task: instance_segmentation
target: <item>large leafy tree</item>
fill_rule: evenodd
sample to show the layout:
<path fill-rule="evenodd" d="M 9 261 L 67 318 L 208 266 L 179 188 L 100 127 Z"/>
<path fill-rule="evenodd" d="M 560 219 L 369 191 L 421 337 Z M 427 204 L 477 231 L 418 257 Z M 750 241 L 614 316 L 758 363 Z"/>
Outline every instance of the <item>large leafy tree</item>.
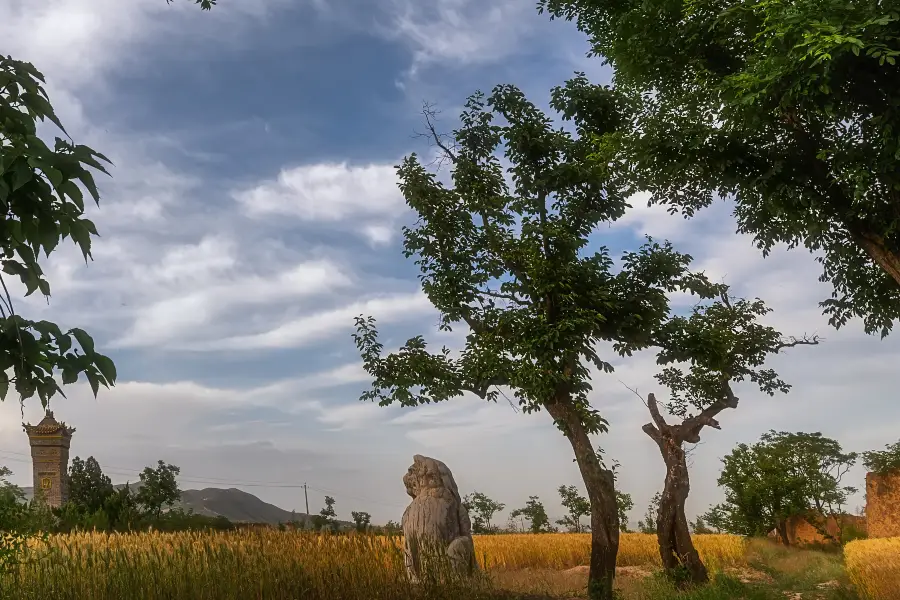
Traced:
<path fill-rule="evenodd" d="M 92 455 L 84 461 L 77 456 L 72 460 L 69 470 L 68 480 L 69 488 L 69 502 L 82 511 L 92 514 L 103 509 L 109 499 L 114 493 L 114 489 L 109 477 L 104 474 L 99 464 Z"/>
<path fill-rule="evenodd" d="M 666 409 L 678 422 L 668 423 L 660 410 L 654 394 L 649 394 L 647 404 L 652 420 L 641 428 L 658 446 L 666 466 L 666 474 L 656 522 L 659 547 L 664 568 L 670 573 L 683 566 L 689 576 L 684 580 L 702 584 L 708 581 L 708 572 L 692 542 L 685 506 L 690 487 L 685 445 L 699 443 L 703 427 L 721 429 L 717 417 L 723 410 L 737 408 L 738 398 L 733 392 L 732 383 L 750 381 L 765 393 L 787 392 L 790 387 L 773 370 L 762 368 L 767 358 L 783 349 L 803 344 L 818 344 L 818 339 L 786 339 L 774 328 L 760 324 L 757 319 L 770 311 L 761 300 L 734 299 L 723 285 L 718 301 L 695 306 L 688 316 L 673 316 L 659 331 L 656 343 L 661 347 L 656 361 L 665 367 L 655 378 L 671 390 Z"/>
<path fill-rule="evenodd" d="M 168 464 L 160 459 L 156 468 L 146 467 L 139 475 L 141 485 L 134 499 L 148 513 L 159 519 L 164 506 L 171 507 L 180 499 L 180 492 L 176 477 L 180 472 L 180 468 L 174 465 Z"/>
<path fill-rule="evenodd" d="M 25 287 L 27 297 L 37 291 L 49 299 L 50 286 L 39 263 L 42 251 L 47 258 L 67 237 L 77 243 L 86 261 L 91 255 L 91 236 L 97 235 L 95 224 L 85 217 L 84 189 L 96 203 L 100 198 L 91 170 L 107 173 L 104 165 L 109 159 L 89 148 L 57 137 L 52 149 L 37 133 L 37 122 L 46 120 L 53 123 L 65 134 L 43 87 L 44 76 L 31 64 L 0 55 L 0 244 L 0 399 L 5 399 L 11 383 L 22 402 L 37 395 L 45 408 L 53 395 L 63 393 L 55 376 L 60 375 L 63 384 L 74 383 L 83 373 L 96 395 L 100 385 L 108 387 L 115 383 L 116 371 L 112 360 L 96 351 L 91 337 L 83 329 L 74 328 L 64 332 L 53 322 L 28 320 L 17 314 L 5 277 L 17 277 Z"/>
<path fill-rule="evenodd" d="M 759 442 L 752 445 L 740 444 L 723 459 L 723 469 L 717 483 L 725 489 L 725 502 L 715 507 L 706 518 L 707 522 L 727 532 L 750 536 L 765 535 L 774 528 L 786 546 L 790 543 L 787 527 L 788 520 L 795 516 L 804 517 L 827 537 L 825 519 L 840 516 L 848 494 L 855 493 L 855 488 L 841 485 L 842 478 L 857 461 L 857 453 L 845 453 L 839 443 L 818 433 L 794 433 L 770 431 L 762 436 Z"/>
<path fill-rule="evenodd" d="M 821 303 L 833 326 L 840 327 L 853 317 L 862 317 L 867 331 L 886 335 L 900 315 L 900 140 L 896 133 L 900 126 L 900 6 L 893 0 L 618 0 L 539 0 L 539 10 L 573 21 L 589 36 L 593 51 L 614 67 L 615 88 L 628 95 L 636 112 L 632 130 L 622 141 L 642 187 L 652 194 L 651 202 L 666 204 L 688 216 L 711 203 L 716 195 L 734 197 L 739 231 L 752 234 L 765 254 L 779 243 L 809 248 L 823 265 L 821 280 L 833 283 L 833 295 Z"/>
<path fill-rule="evenodd" d="M 607 423 L 587 399 L 591 389 L 589 364 L 606 373 L 613 368 L 597 351 L 599 342 L 611 342 L 615 351 L 625 354 L 647 345 L 655 328 L 669 316 L 668 293 L 678 289 L 711 294 L 709 281 L 689 271 L 690 257 L 675 251 L 669 244 L 650 240 L 635 251 L 625 252 L 616 265 L 605 246 L 587 247 L 595 229 L 623 217 L 631 191 L 620 165 L 607 159 L 608 138 L 622 127 L 621 106 L 613 92 L 578 77 L 552 91 L 551 107 L 573 122 L 575 134 L 559 129 L 514 86 L 498 85 L 487 99 L 480 93 L 469 98 L 458 129 L 446 138 L 429 129 L 452 169 L 452 187 L 445 186 L 411 154 L 398 169 L 401 190 L 409 206 L 419 215 L 415 226 L 404 229 L 405 253 L 420 266 L 422 289 L 440 314 L 440 327 L 446 331 L 461 325 L 469 329 L 464 349 L 454 357 L 447 348 L 431 353 L 421 335 L 408 340 L 398 352 L 384 355 L 373 317 L 359 316 L 354 337 L 374 386 L 360 399 L 411 406 L 448 400 L 470 393 L 495 402 L 505 388 L 511 389 L 524 413 L 546 410 L 571 445 L 591 503 L 592 549 L 589 594 L 610 599 L 619 537 L 614 474 L 600 464 L 590 437 L 606 430 Z M 510 163 L 507 182 L 499 153 Z"/>

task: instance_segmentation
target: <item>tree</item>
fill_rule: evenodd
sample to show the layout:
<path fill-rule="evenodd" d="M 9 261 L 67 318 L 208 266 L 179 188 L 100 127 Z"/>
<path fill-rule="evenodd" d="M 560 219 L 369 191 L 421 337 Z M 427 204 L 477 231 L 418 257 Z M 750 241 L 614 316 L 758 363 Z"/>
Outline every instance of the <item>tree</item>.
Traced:
<path fill-rule="evenodd" d="M 473 533 L 484 534 L 495 532 L 491 522 L 494 514 L 501 511 L 505 508 L 505 504 L 496 502 L 482 493 L 477 491 L 468 495 L 463 498 L 463 504 L 469 513 L 473 515 Z"/>
<path fill-rule="evenodd" d="M 382 528 L 383 532 L 389 535 L 402 534 L 402 528 L 401 524 L 390 519 Z"/>
<path fill-rule="evenodd" d="M 136 494 L 133 493 L 128 482 L 107 499 L 104 508 L 109 520 L 110 527 L 114 529 L 130 531 L 135 524 L 141 517 L 140 503 Z"/>
<path fill-rule="evenodd" d="M 761 300 L 748 301 L 730 296 L 727 286 L 722 285 L 719 300 L 695 306 L 688 316 L 673 316 L 658 331 L 655 342 L 660 347 L 656 362 L 664 367 L 655 379 L 670 389 L 670 398 L 666 410 L 678 420 L 668 424 L 660 410 L 654 393 L 648 395 L 647 404 L 652 420 L 641 428 L 657 445 L 666 466 L 665 482 L 660 499 L 657 533 L 664 570 L 673 575 L 678 568 L 684 568 L 689 576 L 683 582 L 708 583 L 707 570 L 693 544 L 684 507 L 691 488 L 684 443 L 697 444 L 704 427 L 721 429 L 717 417 L 724 409 L 737 409 L 738 399 L 731 387 L 732 382 L 751 381 L 765 394 L 786 393 L 791 387 L 779 378 L 775 370 L 762 368 L 768 357 L 790 347 L 818 344 L 818 338 L 786 339 L 774 328 L 760 324 L 758 320 L 770 311 Z"/>
<path fill-rule="evenodd" d="M 885 475 L 900 472 L 900 441 L 893 444 L 887 444 L 884 451 L 867 451 L 862 453 L 864 467 L 870 472 L 881 475 Z"/>
<path fill-rule="evenodd" d="M 440 313 L 440 329 L 469 328 L 464 349 L 453 357 L 448 348 L 432 353 L 421 335 L 408 340 L 398 352 L 384 355 L 373 317 L 358 316 L 354 338 L 374 384 L 360 398 L 386 405 L 414 406 L 449 400 L 469 393 L 495 403 L 504 388 L 510 389 L 525 414 L 545 410 L 570 443 L 590 500 L 592 544 L 588 589 L 591 598 L 611 598 L 619 536 L 618 514 L 612 473 L 599 464 L 590 436 L 607 431 L 607 422 L 588 400 L 591 365 L 601 372 L 612 372 L 612 366 L 597 354 L 597 343 L 608 342 L 623 356 L 646 346 L 653 331 L 668 316 L 669 292 L 713 293 L 706 278 L 689 272 L 690 257 L 675 251 L 670 244 L 650 241 L 615 264 L 606 247 L 586 249 L 595 228 L 622 218 L 627 206 L 628 174 L 608 157 L 609 138 L 623 125 L 620 102 L 612 91 L 578 77 L 551 92 L 551 107 L 574 123 L 575 135 L 558 128 L 514 86 L 498 85 L 487 99 L 479 92 L 469 98 L 458 129 L 450 136 L 439 135 L 426 113 L 430 135 L 451 167 L 452 187 L 446 187 L 411 154 L 398 168 L 401 192 L 418 217 L 415 226 L 404 228 L 405 256 L 416 257 L 423 291 Z M 508 183 L 498 155 L 501 151 L 510 165 Z"/>
<path fill-rule="evenodd" d="M 628 513 L 634 508 L 634 503 L 630 494 L 616 490 L 616 501 L 618 510 L 620 531 L 625 533 L 629 532 L 628 523 Z"/>
<path fill-rule="evenodd" d="M 641 533 L 648 534 L 653 534 L 657 532 L 657 525 L 661 496 L 660 492 L 656 492 L 651 499 L 650 503 L 643 519 L 638 521 L 638 528 Z"/>
<path fill-rule="evenodd" d="M 336 522 L 335 499 L 330 496 L 325 496 L 325 506 L 320 511 L 318 515 L 314 515 L 312 519 L 314 529 L 319 531 L 336 527 Z"/>
<path fill-rule="evenodd" d="M 511 518 L 518 518 L 522 517 L 528 520 L 529 524 L 528 528 L 531 533 L 548 533 L 555 530 L 551 525 L 544 506 L 537 496 L 530 496 L 524 507 L 514 510 L 510 513 Z"/>
<path fill-rule="evenodd" d="M 581 517 L 586 516 L 591 514 L 591 505 L 589 500 L 579 494 L 577 488 L 572 485 L 568 486 L 562 485 L 558 489 L 561 499 L 561 503 L 570 513 L 557 521 L 557 524 L 567 527 L 571 531 L 577 533 L 584 531 L 584 527 L 581 523 Z"/>
<path fill-rule="evenodd" d="M 698 535 L 705 535 L 715 533 L 714 529 L 707 525 L 702 516 L 697 516 L 694 522 L 690 523 L 690 527 L 693 534 Z"/>
<path fill-rule="evenodd" d="M 825 536 L 830 537 L 824 526 L 825 519 L 839 515 L 848 495 L 856 491 L 854 487 L 840 485 L 842 478 L 855 463 L 857 457 L 856 453 L 844 453 L 839 443 L 818 433 L 791 433 L 770 431 L 762 436 L 760 441 L 750 446 L 740 443 L 723 461 L 723 469 L 718 481 L 719 485 L 725 488 L 725 502 L 714 509 L 720 514 L 715 525 L 730 533 L 745 535 L 764 535 L 774 528 L 786 546 L 790 543 L 787 528 L 787 520 L 796 515 L 805 518 Z"/>
<path fill-rule="evenodd" d="M 614 482 L 616 485 L 616 501 L 620 532 L 629 532 L 628 525 L 628 514 L 634 505 L 631 495 L 620 491 L 617 486 L 618 482 L 618 470 L 620 463 L 614 459 L 609 469 L 613 476 Z M 604 456 L 605 452 L 602 448 L 598 447 L 595 453 L 602 467 L 606 469 Z"/>
<path fill-rule="evenodd" d="M 94 223 L 84 217 L 83 187 L 99 205 L 99 194 L 90 168 L 108 174 L 104 166 L 108 159 L 87 146 L 75 144 L 57 137 L 54 148 L 50 148 L 36 133 L 37 121 L 50 120 L 68 137 L 43 88 L 44 77 L 32 64 L 0 56 L 0 208 L 6 216 L 0 226 L 0 261 L 2 265 L 0 307 L 0 400 L 5 399 L 12 383 L 22 403 L 36 394 L 45 408 L 56 393 L 64 395 L 54 376 L 60 372 L 62 384 L 74 384 L 83 373 L 96 396 L 100 385 L 113 386 L 117 375 L 113 361 L 96 351 L 91 336 L 75 327 L 65 332 L 52 322 L 27 320 L 16 312 L 3 275 L 17 276 L 25 288 L 27 297 L 38 290 L 49 302 L 50 286 L 39 263 L 41 250 L 47 258 L 64 239 L 70 238 L 78 245 L 86 261 L 91 257 L 91 235 L 98 235 Z"/>
<path fill-rule="evenodd" d="M 894 4 L 871 1 L 797 0 L 670 2 L 665 0 L 602 2 L 591 0 L 539 0 L 539 10 L 573 21 L 589 36 L 593 52 L 614 68 L 615 88 L 628 96 L 633 110 L 632 129 L 620 139 L 624 159 L 632 165 L 641 188 L 651 193 L 651 203 L 666 204 L 688 217 L 720 196 L 733 196 L 739 231 L 751 234 L 765 255 L 778 243 L 809 248 L 823 266 L 821 280 L 833 283 L 833 296 L 821 303 L 833 326 L 841 327 L 854 317 L 862 317 L 866 331 L 887 335 L 900 315 L 900 197 L 900 116 L 894 108 L 900 100 L 896 64 L 900 51 L 900 20 Z"/>
<path fill-rule="evenodd" d="M 159 518 L 161 514 L 163 506 L 171 506 L 180 499 L 180 491 L 177 484 L 176 477 L 180 472 L 180 468 L 159 460 L 157 468 L 146 467 L 139 475 L 141 484 L 136 496 L 136 501 L 148 512 Z"/>
<path fill-rule="evenodd" d="M 713 532 L 720 533 L 729 529 L 727 523 L 727 516 L 721 505 L 711 506 L 707 512 L 702 515 L 698 516 L 698 523 L 702 518 L 702 522 L 706 524 Z"/>
<path fill-rule="evenodd" d="M 368 531 L 371 521 L 371 517 L 369 513 L 365 512 L 352 511 L 351 516 L 355 524 L 356 530 L 359 532 L 364 532 Z"/>
<path fill-rule="evenodd" d="M 68 502 L 87 514 L 92 514 L 103 509 L 107 500 L 115 492 L 110 478 L 103 473 L 101 467 L 93 456 L 88 457 L 84 462 L 77 455 L 70 465 L 68 478 L 69 492 Z"/>

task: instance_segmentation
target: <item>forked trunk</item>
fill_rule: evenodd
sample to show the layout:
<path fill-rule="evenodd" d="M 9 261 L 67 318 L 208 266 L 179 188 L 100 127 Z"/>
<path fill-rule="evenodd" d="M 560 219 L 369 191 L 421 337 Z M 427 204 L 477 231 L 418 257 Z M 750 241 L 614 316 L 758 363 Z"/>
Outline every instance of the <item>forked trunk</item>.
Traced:
<path fill-rule="evenodd" d="M 685 453 L 680 444 L 666 435 L 660 447 L 667 469 L 663 492 L 661 496 L 657 524 L 657 531 L 660 554 L 665 571 L 679 581 L 687 583 L 701 584 L 709 582 L 708 572 L 693 544 L 685 512 L 685 504 L 690 488 Z M 675 575 L 680 569 L 686 574 L 686 580 Z"/>
<path fill-rule="evenodd" d="M 591 554 L 588 587 L 588 597 L 592 600 L 614 600 L 613 588 L 619 541 L 619 525 L 613 473 L 602 468 L 584 426 L 572 408 L 566 403 L 546 404 L 549 415 L 564 425 L 567 437 L 571 443 L 591 504 Z"/>

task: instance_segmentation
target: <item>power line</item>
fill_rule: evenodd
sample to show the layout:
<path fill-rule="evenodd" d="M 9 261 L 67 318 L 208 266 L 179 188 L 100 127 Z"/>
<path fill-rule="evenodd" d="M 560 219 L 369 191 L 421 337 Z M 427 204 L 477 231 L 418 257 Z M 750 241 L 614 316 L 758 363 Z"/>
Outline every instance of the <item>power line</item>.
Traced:
<path fill-rule="evenodd" d="M 295 489 L 304 488 L 322 493 L 395 508 L 402 507 L 397 503 L 392 503 L 347 493 L 339 490 L 319 488 L 302 483 L 278 482 L 265 482 L 248 480 L 236 481 L 220 478 L 200 476 L 185 476 L 179 475 L 178 480 L 185 483 L 204 484 L 214 484 L 244 487 L 255 487 L 273 489 Z M 144 470 L 100 464 L 105 473 L 115 475 L 127 477 L 137 475 Z M 0 449 L 0 459 L 26 463 L 31 463 L 30 454 L 14 451 Z M 9 456 L 2 456 L 5 454 L 11 454 L 30 458 L 17 458 Z"/>

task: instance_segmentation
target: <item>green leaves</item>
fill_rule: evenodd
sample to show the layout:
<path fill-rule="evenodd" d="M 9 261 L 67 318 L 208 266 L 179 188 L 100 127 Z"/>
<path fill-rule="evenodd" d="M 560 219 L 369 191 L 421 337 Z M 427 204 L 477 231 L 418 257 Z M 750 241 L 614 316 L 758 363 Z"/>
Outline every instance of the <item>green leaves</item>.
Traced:
<path fill-rule="evenodd" d="M 900 471 L 900 441 L 893 444 L 886 444 L 885 450 L 877 451 L 867 451 L 862 453 L 863 459 L 863 464 L 868 471 L 881 475 L 893 474 Z"/>
<path fill-rule="evenodd" d="M 808 248 L 822 265 L 821 280 L 831 282 L 834 294 L 820 304 L 833 327 L 842 327 L 852 319 L 861 318 L 866 332 L 887 335 L 900 316 L 900 183 L 900 121 L 897 61 L 900 56 L 900 15 L 894 5 L 871 1 L 799 0 L 596 2 L 592 0 L 540 0 L 539 10 L 574 22 L 589 36 L 592 49 L 614 68 L 614 84 L 629 115 L 616 136 L 608 136 L 605 151 L 634 175 L 636 187 L 651 194 L 651 201 L 691 216 L 719 197 L 733 199 L 740 233 L 750 233 L 765 255 L 779 244 Z M 581 111 L 594 105 L 602 116 L 609 100 L 582 95 Z M 595 130 L 602 134 L 610 130 L 609 119 L 600 118 Z"/>
<path fill-rule="evenodd" d="M 38 262 L 41 248 L 48 257 L 67 236 L 78 244 L 86 260 L 90 257 L 91 237 L 97 235 L 95 224 L 84 217 L 83 196 L 79 181 L 98 202 L 99 194 L 90 169 L 106 173 L 107 158 L 88 147 L 57 138 L 52 151 L 36 134 L 37 120 L 48 120 L 65 132 L 43 88 L 43 77 L 31 64 L 0 56 L 0 206 L 5 217 L 0 222 L 0 262 L 4 274 L 18 277 L 29 295 L 38 291 L 49 298 L 51 288 Z M 78 327 L 63 334 L 57 325 L 46 321 L 32 322 L 17 316 L 8 293 L 0 303 L 0 396 L 5 399 L 11 382 L 22 400 L 37 395 L 45 407 L 53 395 L 61 392 L 55 376 L 60 373 L 63 384 L 74 384 L 83 373 L 96 396 L 100 386 L 109 387 L 115 383 L 116 371 L 111 359 L 96 352 L 92 338 Z M 81 351 L 71 351 L 75 340 Z"/>

